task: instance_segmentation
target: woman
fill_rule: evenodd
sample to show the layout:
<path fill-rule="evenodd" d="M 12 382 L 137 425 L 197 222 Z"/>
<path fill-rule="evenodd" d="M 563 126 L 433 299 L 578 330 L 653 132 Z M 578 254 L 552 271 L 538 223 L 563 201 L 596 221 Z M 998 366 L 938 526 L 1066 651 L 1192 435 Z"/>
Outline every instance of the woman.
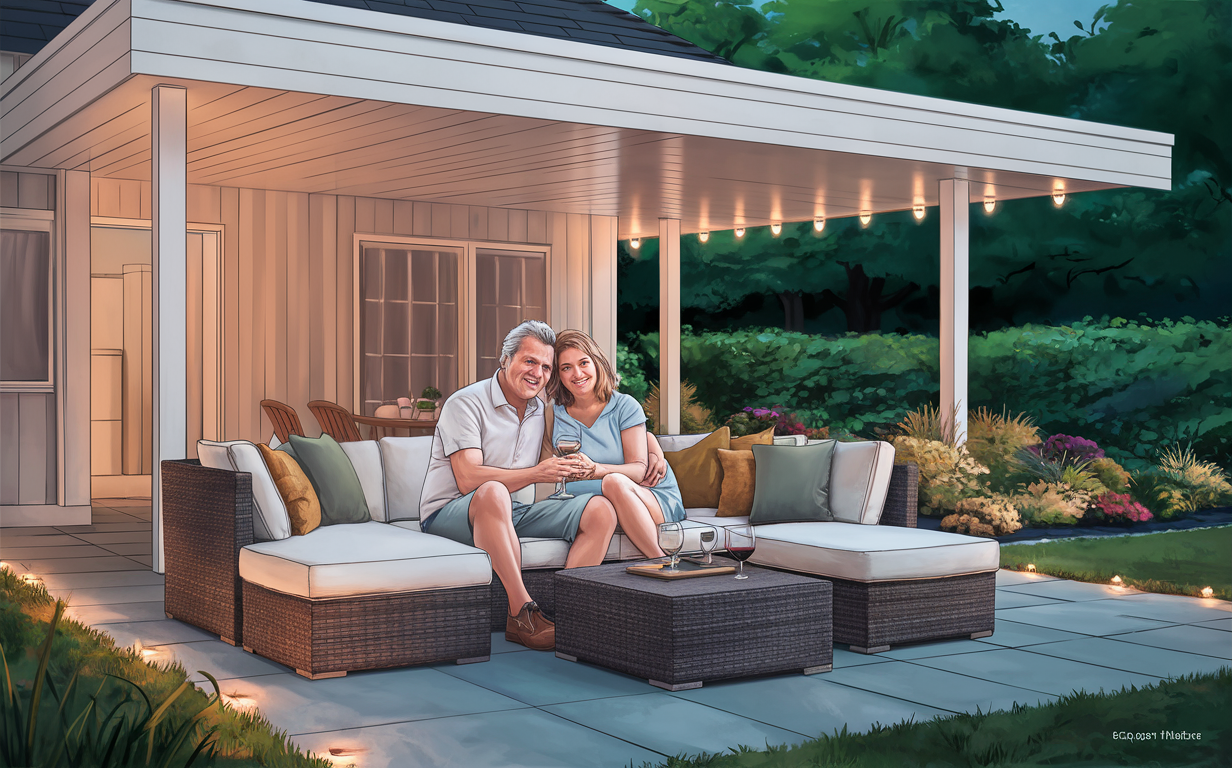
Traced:
<path fill-rule="evenodd" d="M 562 434 L 581 436 L 581 457 L 591 465 L 586 479 L 569 483 L 570 493 L 601 493 L 615 508 L 621 530 L 646 557 L 664 557 L 658 544 L 657 527 L 662 522 L 684 520 L 685 514 L 680 492 L 671 469 L 664 464 L 665 477 L 652 487 L 641 486 L 647 474 L 647 440 L 644 411 L 633 397 L 615 391 L 620 379 L 592 338 L 580 331 L 566 330 L 557 335 L 554 370 L 547 389 L 553 401 L 552 446 Z"/>

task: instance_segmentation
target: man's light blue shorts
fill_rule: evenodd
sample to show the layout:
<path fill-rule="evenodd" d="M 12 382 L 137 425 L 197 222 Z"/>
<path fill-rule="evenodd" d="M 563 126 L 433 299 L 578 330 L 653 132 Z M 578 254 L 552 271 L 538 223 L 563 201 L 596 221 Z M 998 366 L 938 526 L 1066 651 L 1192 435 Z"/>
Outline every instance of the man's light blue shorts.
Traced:
<path fill-rule="evenodd" d="M 580 519 L 587 504 L 596 493 L 576 494 L 573 499 L 555 500 L 547 499 L 530 505 L 514 502 L 512 506 L 512 519 L 515 531 L 520 538 L 557 538 L 573 542 L 579 529 Z M 449 502 L 421 524 L 421 529 L 425 532 L 446 537 L 474 547 L 473 531 L 469 516 L 469 508 L 474 491 Z"/>

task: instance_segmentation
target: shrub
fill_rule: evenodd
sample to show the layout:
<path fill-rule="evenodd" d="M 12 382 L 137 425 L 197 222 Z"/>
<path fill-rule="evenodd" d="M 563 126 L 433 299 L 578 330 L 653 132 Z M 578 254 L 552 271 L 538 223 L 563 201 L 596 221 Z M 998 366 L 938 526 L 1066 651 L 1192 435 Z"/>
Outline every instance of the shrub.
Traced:
<path fill-rule="evenodd" d="M 1062 434 L 1055 434 L 1046 439 L 1042 445 L 1032 449 L 1044 458 L 1057 464 L 1084 465 L 1097 459 L 1106 457 L 1104 451 L 1093 441 L 1080 437 Z"/>
<path fill-rule="evenodd" d="M 1006 492 L 1012 486 L 1011 475 L 1019 468 L 1015 457 L 1022 449 L 1039 443 L 1038 430 L 1030 416 L 1023 413 L 1010 417 L 1004 410 L 999 414 L 982 407 L 969 416 L 967 448 L 973 457 L 980 463 L 989 468 L 989 483 L 996 490 Z"/>
<path fill-rule="evenodd" d="M 1089 491 L 1074 488 L 1067 483 L 1059 482 L 1047 482 L 1040 480 L 1028 485 L 1024 493 L 1017 494 L 1011 500 L 1021 516 L 1028 524 L 1037 526 L 1072 525 L 1082 519 L 1094 495 Z"/>
<path fill-rule="evenodd" d="M 982 495 L 983 489 L 980 476 L 988 473 L 988 469 L 971 457 L 964 447 L 956 447 L 937 441 L 899 435 L 894 440 L 896 462 L 915 462 L 919 468 L 920 513 L 929 516 L 943 516 L 948 512 L 955 512 L 961 499 Z"/>
<path fill-rule="evenodd" d="M 899 432 L 906 436 L 926 440 L 940 442 L 948 446 L 957 446 L 957 441 L 954 426 L 957 419 L 957 408 L 952 409 L 948 422 L 943 420 L 940 408 L 926 404 L 907 414 L 896 426 Z"/>
<path fill-rule="evenodd" d="M 644 402 L 649 394 L 650 390 L 650 385 L 642 369 L 640 356 L 624 344 L 617 344 L 616 363 L 617 373 L 620 377 L 619 391 L 631 396 L 639 402 Z"/>
<path fill-rule="evenodd" d="M 695 399 L 696 389 L 689 381 L 681 381 L 681 434 L 698 434 L 712 431 L 716 428 L 711 419 L 711 413 Z M 652 384 L 647 398 L 643 403 L 643 410 L 647 417 L 647 429 L 653 432 L 658 424 L 659 408 L 659 391 L 657 385 Z"/>
<path fill-rule="evenodd" d="M 736 437 L 759 433 L 773 426 L 775 436 L 807 434 L 818 434 L 822 430 L 808 430 L 795 413 L 781 412 L 773 409 L 746 407 L 742 410 L 728 417 L 726 424 L 731 429 L 731 436 Z"/>
<path fill-rule="evenodd" d="M 1107 493 L 1095 498 L 1090 511 L 1096 520 L 1116 524 L 1129 524 L 1135 522 L 1145 522 L 1151 520 L 1154 516 L 1144 506 L 1137 502 L 1129 494 L 1113 493 Z"/>
<path fill-rule="evenodd" d="M 1130 488 L 1132 496 L 1150 510 L 1155 516 L 1166 520 L 1182 515 L 1186 512 L 1186 500 L 1183 490 L 1160 472 L 1153 470 L 1132 474 Z"/>
<path fill-rule="evenodd" d="M 1128 492 L 1131 475 L 1119 464 L 1111 458 L 1104 457 L 1094 460 L 1086 467 L 1087 471 L 1091 472 L 1109 492 L 1123 494 Z"/>
<path fill-rule="evenodd" d="M 1033 450 L 1029 447 L 1016 454 L 1015 459 L 1022 473 L 1028 476 L 1027 483 L 1037 480 L 1052 484 L 1065 484 L 1074 489 L 1088 492 L 1093 496 L 1106 493 L 1108 489 L 1103 485 L 1095 474 L 1089 470 L 1089 462 L 1072 463 L 1067 460 L 1067 455 L 1063 452 L 1051 454 L 1055 458 L 1049 458 L 1047 454 Z"/>
<path fill-rule="evenodd" d="M 979 536 L 997 536 L 1012 533 L 1022 528 L 1020 514 L 1009 497 L 999 494 L 960 499 L 955 506 L 956 512 L 944 518 L 941 523 L 941 529 Z"/>
<path fill-rule="evenodd" d="M 1232 485 L 1228 481 L 1226 473 L 1222 469 L 1210 462 L 1200 460 L 1194 453 L 1191 447 L 1181 450 L 1178 445 L 1162 452 L 1159 466 L 1160 474 L 1180 490 L 1183 500 L 1179 508 L 1186 513 L 1217 506 L 1227 502 L 1232 495 Z"/>

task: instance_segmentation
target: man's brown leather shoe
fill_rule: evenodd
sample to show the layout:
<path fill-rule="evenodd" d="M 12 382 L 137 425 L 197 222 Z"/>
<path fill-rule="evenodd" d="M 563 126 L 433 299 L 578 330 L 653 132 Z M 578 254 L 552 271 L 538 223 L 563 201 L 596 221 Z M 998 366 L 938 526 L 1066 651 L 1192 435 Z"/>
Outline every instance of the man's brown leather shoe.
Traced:
<path fill-rule="evenodd" d="M 517 643 L 534 650 L 553 650 L 555 646 L 555 625 L 546 619 L 534 601 L 524 604 L 516 616 L 508 616 L 505 635 L 507 641 Z"/>

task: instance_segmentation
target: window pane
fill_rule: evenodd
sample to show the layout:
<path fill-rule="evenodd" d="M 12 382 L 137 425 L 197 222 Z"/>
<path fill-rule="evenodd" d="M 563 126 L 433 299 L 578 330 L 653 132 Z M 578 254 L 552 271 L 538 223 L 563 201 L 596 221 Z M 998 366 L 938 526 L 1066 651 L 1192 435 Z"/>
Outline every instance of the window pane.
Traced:
<path fill-rule="evenodd" d="M 411 255 L 412 259 L 412 290 L 414 300 L 418 302 L 433 302 L 437 300 L 436 293 L 437 282 L 435 272 L 436 253 L 431 251 L 413 251 Z"/>
<path fill-rule="evenodd" d="M 500 258 L 498 262 L 499 303 L 504 306 L 520 306 L 522 302 L 522 259 L 516 258 Z"/>
<path fill-rule="evenodd" d="M 382 349 L 385 354 L 399 354 L 404 355 L 409 353 L 408 343 L 409 321 L 408 313 L 410 305 L 403 302 L 385 302 L 384 323 L 383 321 L 384 335 Z"/>
<path fill-rule="evenodd" d="M 49 377 L 49 237 L 47 233 L 12 230 L 5 230 L 0 233 L 0 335 L 4 340 L 0 353 L 0 381 L 47 381 Z"/>
<path fill-rule="evenodd" d="M 407 261 L 408 255 L 406 251 L 386 249 L 384 267 L 384 298 L 388 301 L 408 300 L 408 266 Z"/>
<path fill-rule="evenodd" d="M 409 351 L 416 354 L 435 354 L 437 350 L 437 326 L 436 322 L 437 306 L 433 304 L 418 304 L 413 304 L 411 323 L 411 335 L 412 345 Z"/>
<path fill-rule="evenodd" d="M 382 283 L 381 279 L 383 255 L 382 249 L 376 248 L 365 248 L 363 253 L 362 276 L 363 281 L 361 297 L 379 299 L 382 295 Z"/>
<path fill-rule="evenodd" d="M 477 253 L 475 281 L 480 303 L 476 310 L 477 374 L 481 377 L 490 376 L 498 367 L 499 345 L 509 330 L 526 319 L 545 319 L 546 273 L 542 254 L 533 252 L 480 249 Z"/>
<path fill-rule="evenodd" d="M 399 397 L 405 397 L 409 394 L 408 371 L 408 358 L 401 356 L 387 356 L 384 361 L 382 401 L 392 401 Z"/>
<path fill-rule="evenodd" d="M 496 293 L 496 266 L 494 257 L 481 254 L 476 258 L 476 286 L 477 300 L 480 305 L 493 305 L 497 304 Z"/>
<path fill-rule="evenodd" d="M 452 252 L 440 252 L 438 256 L 438 269 L 439 291 L 437 300 L 444 303 L 457 303 L 457 255 Z"/>

